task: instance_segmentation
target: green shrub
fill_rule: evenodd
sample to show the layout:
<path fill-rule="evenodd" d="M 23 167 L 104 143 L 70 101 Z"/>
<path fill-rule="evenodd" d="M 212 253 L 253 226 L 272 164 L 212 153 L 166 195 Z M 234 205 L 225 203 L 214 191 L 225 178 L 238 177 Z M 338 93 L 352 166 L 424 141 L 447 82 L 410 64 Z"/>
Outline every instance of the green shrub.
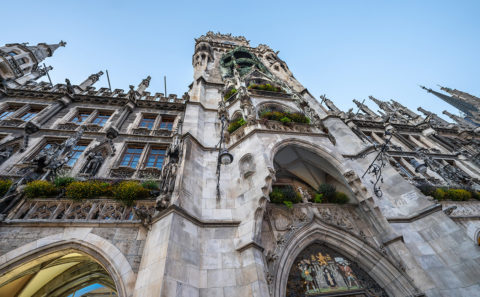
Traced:
<path fill-rule="evenodd" d="M 318 193 L 323 194 L 323 198 L 325 202 L 332 202 L 335 200 L 336 194 L 336 188 L 334 185 L 328 184 L 322 184 L 319 186 Z"/>
<path fill-rule="evenodd" d="M 437 188 L 428 184 L 422 184 L 418 186 L 418 188 L 424 195 L 429 196 L 433 196 L 436 189 Z"/>
<path fill-rule="evenodd" d="M 80 181 L 74 181 L 67 186 L 65 194 L 67 198 L 78 201 L 85 199 L 90 199 L 103 196 L 112 196 L 112 187 L 109 183 L 105 182 L 95 181 L 88 181 L 84 182 Z"/>
<path fill-rule="evenodd" d="M 231 123 L 227 129 L 228 132 L 231 133 L 235 131 L 239 128 L 247 123 L 243 118 L 241 118 Z"/>
<path fill-rule="evenodd" d="M 348 196 L 345 193 L 341 192 L 336 192 L 334 201 L 331 202 L 339 204 L 344 204 L 348 202 L 349 200 Z"/>
<path fill-rule="evenodd" d="M 49 197 L 54 196 L 57 194 L 57 190 L 54 185 L 50 182 L 43 180 L 38 180 L 30 182 L 25 186 L 24 192 L 26 197 L 29 198 L 34 198 Z"/>
<path fill-rule="evenodd" d="M 119 200 L 128 205 L 132 205 L 135 199 L 141 199 L 149 197 L 149 191 L 146 189 L 139 183 L 135 181 L 123 181 L 116 185 L 113 189 L 113 194 L 114 198 Z"/>
<path fill-rule="evenodd" d="M 237 89 L 233 88 L 227 92 L 224 96 L 224 99 L 225 101 L 229 99 L 235 94 L 238 92 Z"/>
<path fill-rule="evenodd" d="M 285 204 L 287 208 L 291 209 L 293 207 L 293 203 L 290 201 L 283 201 L 283 204 Z"/>
<path fill-rule="evenodd" d="M 148 180 L 141 183 L 142 187 L 149 190 L 159 190 L 159 186 L 157 182 L 153 180 Z"/>
<path fill-rule="evenodd" d="M 448 189 L 446 192 L 445 197 L 447 200 L 460 201 L 464 201 L 468 200 L 472 198 L 472 194 L 468 191 L 463 189 Z"/>
<path fill-rule="evenodd" d="M 261 113 L 260 117 L 265 119 L 272 120 L 280 121 L 286 114 L 282 112 L 276 111 L 265 111 Z"/>
<path fill-rule="evenodd" d="M 429 195 L 431 196 L 440 201 L 440 200 L 444 200 L 445 198 L 445 194 L 446 196 L 445 190 L 444 190 L 441 188 L 437 188 Z"/>
<path fill-rule="evenodd" d="M 263 111 L 260 115 L 260 118 L 271 120 L 280 121 L 283 123 L 288 123 L 292 122 L 299 123 L 303 123 L 307 124 L 311 122 L 310 121 L 306 116 L 301 113 L 296 112 L 294 113 L 276 111 L 272 111 L 266 110 L 267 111 Z"/>
<path fill-rule="evenodd" d="M 310 121 L 309 118 L 304 115 L 304 114 L 297 112 L 293 113 L 289 113 L 288 116 L 293 122 L 299 123 L 303 123 L 307 124 L 311 122 Z"/>
<path fill-rule="evenodd" d="M 480 200 L 480 192 L 476 191 L 477 190 L 473 190 L 471 191 L 472 197 L 473 199 Z"/>
<path fill-rule="evenodd" d="M 0 198 L 4 196 L 7 192 L 11 186 L 13 182 L 10 180 L 0 180 Z"/>
<path fill-rule="evenodd" d="M 291 186 L 275 186 L 277 187 L 273 187 L 272 191 L 270 194 L 270 201 L 273 203 L 281 204 L 285 202 L 286 201 L 288 201 L 292 203 L 298 203 L 302 201 L 301 195 L 295 191 L 293 187 Z"/>
<path fill-rule="evenodd" d="M 323 194 L 317 193 L 316 193 L 314 197 L 314 202 L 317 203 L 322 203 L 323 201 Z"/>
<path fill-rule="evenodd" d="M 254 89 L 273 92 L 278 92 L 285 93 L 285 92 L 282 88 L 274 86 L 270 84 L 253 84 L 249 85 L 248 89 Z"/>
<path fill-rule="evenodd" d="M 67 176 L 58 176 L 60 177 L 56 177 L 54 181 L 54 185 L 58 188 L 63 188 L 67 186 L 71 183 L 75 181 L 75 178 Z"/>

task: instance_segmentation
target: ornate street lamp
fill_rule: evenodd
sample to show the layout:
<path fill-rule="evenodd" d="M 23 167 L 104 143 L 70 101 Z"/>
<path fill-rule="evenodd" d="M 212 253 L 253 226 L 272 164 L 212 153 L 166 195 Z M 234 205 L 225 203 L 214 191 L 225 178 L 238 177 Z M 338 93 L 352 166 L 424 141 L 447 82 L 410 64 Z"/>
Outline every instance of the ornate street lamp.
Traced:
<path fill-rule="evenodd" d="M 390 130 L 385 130 L 385 143 L 380 147 L 380 151 L 362 176 L 362 179 L 367 173 L 375 175 L 375 182 L 372 181 L 373 185 L 373 189 L 376 196 L 380 198 L 383 194 L 380 188 L 380 186 L 376 185 L 380 182 L 383 183 L 382 170 L 386 165 L 387 163 L 386 151 L 390 148 L 390 142 L 393 135 Z M 365 157 L 365 155 L 361 157 Z"/>
<path fill-rule="evenodd" d="M 228 165 L 232 163 L 233 161 L 233 155 L 229 153 L 227 148 L 225 147 L 224 138 L 224 133 L 226 121 L 225 115 L 221 114 L 220 118 L 221 122 L 221 128 L 220 141 L 218 145 L 219 149 L 219 151 L 217 161 L 217 188 L 216 186 L 217 194 L 217 199 L 220 199 L 220 181 L 221 169 L 221 165 Z"/>

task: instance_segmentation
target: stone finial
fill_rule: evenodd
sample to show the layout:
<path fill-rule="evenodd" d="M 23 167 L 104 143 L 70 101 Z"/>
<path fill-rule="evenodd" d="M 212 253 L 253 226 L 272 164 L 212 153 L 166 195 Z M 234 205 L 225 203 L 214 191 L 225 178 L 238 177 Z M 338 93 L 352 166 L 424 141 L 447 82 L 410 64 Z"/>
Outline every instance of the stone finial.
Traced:
<path fill-rule="evenodd" d="M 150 76 L 147 76 L 147 78 L 143 79 L 141 83 L 138 86 L 137 90 L 136 90 L 140 95 L 141 96 L 145 90 L 149 85 L 151 78 Z"/>
<path fill-rule="evenodd" d="M 86 90 L 89 86 L 90 87 L 99 80 L 100 76 L 103 75 L 103 71 L 99 71 L 99 72 L 95 74 L 91 74 L 86 80 L 79 85 L 79 86 L 82 90 Z"/>

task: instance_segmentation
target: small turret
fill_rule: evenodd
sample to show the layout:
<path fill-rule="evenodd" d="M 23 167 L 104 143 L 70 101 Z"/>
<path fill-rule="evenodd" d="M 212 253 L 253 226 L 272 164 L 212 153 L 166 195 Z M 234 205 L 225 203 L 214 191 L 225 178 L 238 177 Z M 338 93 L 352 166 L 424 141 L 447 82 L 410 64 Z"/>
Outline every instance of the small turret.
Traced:
<path fill-rule="evenodd" d="M 8 44 L 0 48 L 0 80 L 5 80 L 8 86 L 12 88 L 26 84 L 28 81 L 35 80 L 44 75 L 49 68 L 45 69 L 40 66 L 40 63 L 47 57 L 51 57 L 57 48 L 65 46 L 67 43 L 62 41 L 57 44 L 52 44 L 40 43 L 35 46 L 29 46 L 25 43 L 19 44 L 21 43 Z"/>

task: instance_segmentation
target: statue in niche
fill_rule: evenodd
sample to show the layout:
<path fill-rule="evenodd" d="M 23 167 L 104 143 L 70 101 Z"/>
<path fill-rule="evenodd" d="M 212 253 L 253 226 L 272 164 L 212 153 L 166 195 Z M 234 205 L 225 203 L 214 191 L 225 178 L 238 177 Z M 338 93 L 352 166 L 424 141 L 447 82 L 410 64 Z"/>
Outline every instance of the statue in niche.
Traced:
<path fill-rule="evenodd" d="M 160 194 L 157 199 L 156 209 L 160 211 L 166 209 L 170 205 L 171 197 L 172 193 L 174 189 L 178 168 L 178 164 L 180 157 L 181 143 L 177 143 L 175 144 L 171 144 L 169 148 L 167 149 L 165 162 L 166 164 L 162 169 L 160 180 Z"/>
<path fill-rule="evenodd" d="M 6 147 L 0 151 L 0 165 L 4 163 L 13 153 L 14 151 L 14 147 L 12 146 L 8 146 Z"/>
<path fill-rule="evenodd" d="M 103 163 L 105 159 L 102 152 L 100 151 L 96 151 L 98 152 L 90 152 L 87 156 L 87 162 L 81 172 L 90 176 L 95 176 Z"/>

